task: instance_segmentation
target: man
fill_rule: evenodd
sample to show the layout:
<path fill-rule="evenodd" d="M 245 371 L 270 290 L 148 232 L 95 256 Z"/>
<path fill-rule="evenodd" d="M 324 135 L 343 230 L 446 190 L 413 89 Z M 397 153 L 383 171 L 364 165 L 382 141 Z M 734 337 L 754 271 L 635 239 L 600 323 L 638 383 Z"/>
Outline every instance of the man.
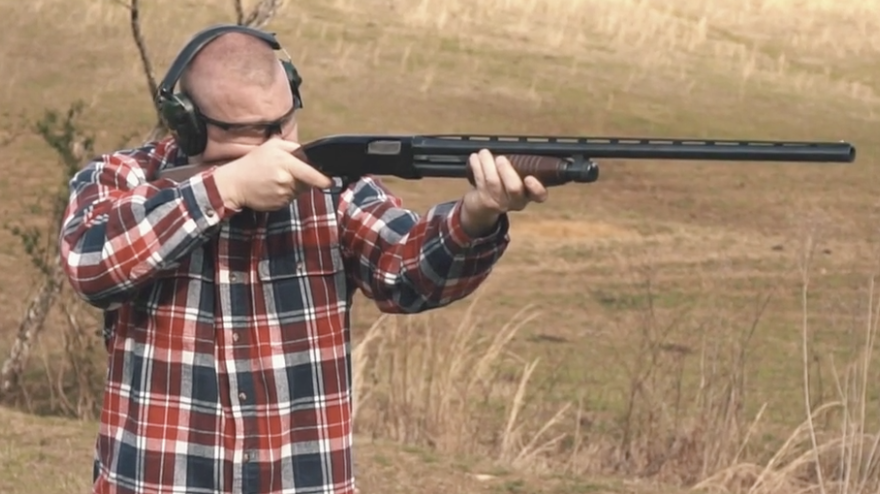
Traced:
<path fill-rule="evenodd" d="M 531 201 L 544 202 L 548 192 L 531 176 L 522 182 L 507 160 L 484 151 L 469 158 L 476 185 L 458 200 L 437 205 L 422 216 L 408 210 L 375 178 L 365 177 L 336 194 L 333 180 L 296 158 L 298 93 L 270 44 L 244 29 L 230 29 L 212 36 L 190 60 L 179 84 L 199 112 L 208 139 L 189 157 L 181 148 L 193 145 L 185 134 L 96 158 L 73 178 L 60 240 L 65 269 L 72 287 L 89 303 L 104 310 L 108 369 L 95 461 L 94 493 L 353 493 L 349 311 L 354 290 L 359 289 L 387 313 L 416 313 L 444 306 L 469 295 L 483 282 L 507 246 L 508 211 L 523 209 Z M 192 163 L 211 165 L 180 179 L 158 178 L 159 172 Z"/>

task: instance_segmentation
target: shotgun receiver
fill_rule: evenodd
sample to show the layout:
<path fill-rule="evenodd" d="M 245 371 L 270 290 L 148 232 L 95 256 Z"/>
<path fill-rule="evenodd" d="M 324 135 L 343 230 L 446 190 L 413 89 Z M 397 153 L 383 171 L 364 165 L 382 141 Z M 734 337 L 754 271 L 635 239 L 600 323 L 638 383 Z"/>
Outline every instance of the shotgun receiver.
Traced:
<path fill-rule="evenodd" d="M 470 154 L 486 148 L 495 155 L 506 155 L 521 177 L 532 175 L 546 187 L 570 183 L 590 183 L 598 180 L 598 166 L 594 159 L 686 160 L 850 163 L 855 160 L 856 150 L 852 144 L 842 142 L 753 141 L 643 138 L 591 137 L 557 137 L 477 135 L 332 135 L 306 143 L 294 154 L 327 175 L 350 181 L 365 175 L 382 175 L 410 179 L 437 177 L 465 178 L 474 183 L 467 160 Z M 161 175 L 180 180 L 205 169 L 205 164 L 165 169 Z"/>

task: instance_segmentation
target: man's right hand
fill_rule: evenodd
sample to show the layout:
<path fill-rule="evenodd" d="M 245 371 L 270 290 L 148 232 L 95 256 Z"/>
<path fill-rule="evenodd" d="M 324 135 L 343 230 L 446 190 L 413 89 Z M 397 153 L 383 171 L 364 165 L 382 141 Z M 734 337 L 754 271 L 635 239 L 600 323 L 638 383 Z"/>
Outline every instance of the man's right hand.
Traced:
<path fill-rule="evenodd" d="M 257 211 L 271 211 L 276 210 L 288 204 L 300 193 L 307 191 L 310 187 L 327 188 L 332 185 L 332 180 L 311 166 L 294 156 L 293 152 L 302 147 L 296 143 L 274 137 L 240 158 L 218 167 L 215 173 L 216 183 L 225 204 L 235 210 L 248 207 Z"/>

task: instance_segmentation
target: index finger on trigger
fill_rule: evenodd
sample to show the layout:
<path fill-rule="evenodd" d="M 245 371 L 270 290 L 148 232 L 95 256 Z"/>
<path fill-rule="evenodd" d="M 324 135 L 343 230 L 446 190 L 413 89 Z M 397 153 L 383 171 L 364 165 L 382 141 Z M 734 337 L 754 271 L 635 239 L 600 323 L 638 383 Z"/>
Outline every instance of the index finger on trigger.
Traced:
<path fill-rule="evenodd" d="M 333 182 L 331 178 L 325 175 L 312 165 L 308 163 L 306 156 L 300 149 L 298 149 L 292 153 L 293 159 L 291 166 L 290 173 L 299 181 L 305 182 L 318 188 L 327 188 L 332 186 Z"/>

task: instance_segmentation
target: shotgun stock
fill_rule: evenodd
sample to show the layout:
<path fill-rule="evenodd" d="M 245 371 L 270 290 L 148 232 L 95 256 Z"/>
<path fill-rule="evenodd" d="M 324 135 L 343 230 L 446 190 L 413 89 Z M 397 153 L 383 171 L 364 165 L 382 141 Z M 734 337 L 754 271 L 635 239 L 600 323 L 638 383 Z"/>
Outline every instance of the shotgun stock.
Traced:
<path fill-rule="evenodd" d="M 736 161 L 832 163 L 852 163 L 856 156 L 856 148 L 848 142 L 763 141 L 598 137 L 552 137 L 485 135 L 410 135 L 402 136 L 349 134 L 323 137 L 303 145 L 295 154 L 326 175 L 350 181 L 365 175 L 393 176 L 405 179 L 418 179 L 436 177 L 465 178 L 474 183 L 467 160 L 470 154 L 486 149 L 497 155 L 506 155 L 522 178 L 531 174 L 547 187 L 570 183 L 589 183 L 597 181 L 599 169 L 595 159 Z M 204 164 L 167 169 L 161 172 L 161 176 L 182 180 L 207 168 Z"/>

